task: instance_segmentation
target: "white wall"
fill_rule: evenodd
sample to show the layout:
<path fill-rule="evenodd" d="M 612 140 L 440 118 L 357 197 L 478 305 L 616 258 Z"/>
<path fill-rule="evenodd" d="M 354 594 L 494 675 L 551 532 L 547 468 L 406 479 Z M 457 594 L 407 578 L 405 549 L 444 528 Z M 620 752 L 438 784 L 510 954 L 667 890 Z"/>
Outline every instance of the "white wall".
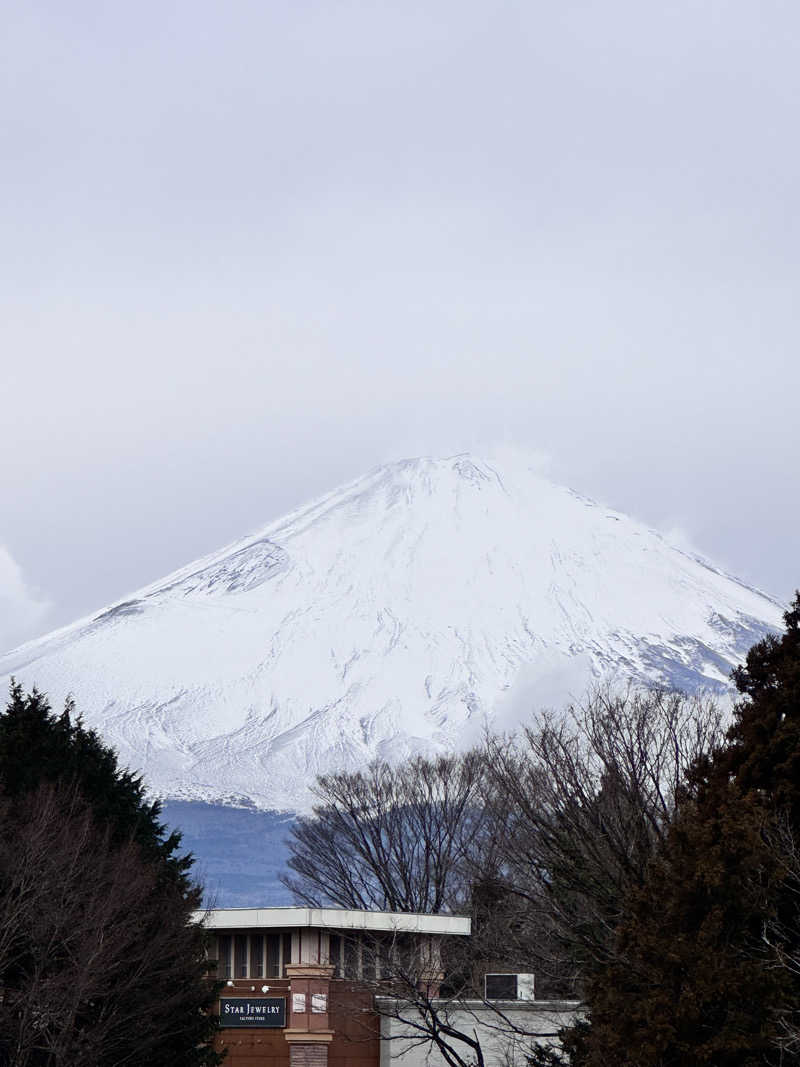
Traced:
<path fill-rule="evenodd" d="M 440 1003 L 440 1008 L 449 1024 L 479 1039 L 486 1067 L 527 1067 L 527 1053 L 537 1040 L 534 1034 L 542 1035 L 537 1042 L 558 1044 L 557 1038 L 545 1036 L 568 1024 L 580 1014 L 578 1002 L 561 1001 L 504 1002 L 489 1006 L 480 1001 Z M 398 1014 L 409 1020 L 413 1011 L 410 1006 L 384 998 L 377 998 L 382 1015 L 381 1067 L 445 1067 L 445 1060 L 432 1041 L 422 1042 L 408 1025 L 391 1015 Z M 474 1060 L 474 1054 L 468 1045 L 453 1040 L 453 1046 L 468 1063 Z M 516 1033 L 515 1029 L 526 1033 Z"/>

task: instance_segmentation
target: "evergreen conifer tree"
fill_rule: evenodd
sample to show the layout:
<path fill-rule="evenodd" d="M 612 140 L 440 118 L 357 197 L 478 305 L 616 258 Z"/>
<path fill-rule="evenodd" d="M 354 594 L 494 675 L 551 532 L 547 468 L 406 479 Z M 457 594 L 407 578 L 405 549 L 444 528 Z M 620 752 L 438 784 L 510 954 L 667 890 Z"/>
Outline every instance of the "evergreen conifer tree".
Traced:
<path fill-rule="evenodd" d="M 0 983 L 4 989 L 0 1011 L 0 1061 L 33 1067 L 55 1067 L 79 1062 L 91 1067 L 147 1063 L 149 1067 L 191 1067 L 221 1062 L 208 1043 L 215 1027 L 211 1010 L 217 990 L 206 977 L 203 929 L 191 916 L 201 905 L 202 889 L 190 880 L 191 856 L 179 854 L 180 834 L 168 832 L 159 820 L 160 806 L 146 798 L 141 778 L 119 767 L 116 754 L 76 717 L 71 703 L 54 715 L 45 696 L 12 683 L 8 707 L 0 716 Z"/>
<path fill-rule="evenodd" d="M 786 633 L 757 643 L 733 677 L 742 696 L 724 746 L 695 765 L 686 784 L 692 800 L 682 806 L 661 851 L 650 865 L 645 885 L 631 894 L 618 934 L 618 958 L 592 980 L 589 991 L 590 1023 L 565 1036 L 572 1067 L 596 1067 L 613 1062 L 639 1067 L 701 1066 L 728 1067 L 800 1063 L 800 1044 L 791 1022 L 800 1014 L 800 972 L 795 963 L 800 955 L 800 924 L 796 858 L 781 852 L 781 829 L 792 843 L 800 834 L 800 593 L 785 616 Z"/>

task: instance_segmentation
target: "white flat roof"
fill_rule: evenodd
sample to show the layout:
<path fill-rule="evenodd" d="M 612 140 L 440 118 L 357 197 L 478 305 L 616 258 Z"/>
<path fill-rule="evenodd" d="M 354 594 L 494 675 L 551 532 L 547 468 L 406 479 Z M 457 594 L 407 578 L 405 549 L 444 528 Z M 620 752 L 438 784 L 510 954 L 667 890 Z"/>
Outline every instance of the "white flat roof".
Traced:
<path fill-rule="evenodd" d="M 195 921 L 203 921 L 209 929 L 244 929 L 309 927 L 336 930 L 351 930 L 401 932 L 469 936 L 471 929 L 471 918 L 462 916 L 357 910 L 329 908 L 286 907 L 266 908 L 226 908 L 194 912 Z"/>

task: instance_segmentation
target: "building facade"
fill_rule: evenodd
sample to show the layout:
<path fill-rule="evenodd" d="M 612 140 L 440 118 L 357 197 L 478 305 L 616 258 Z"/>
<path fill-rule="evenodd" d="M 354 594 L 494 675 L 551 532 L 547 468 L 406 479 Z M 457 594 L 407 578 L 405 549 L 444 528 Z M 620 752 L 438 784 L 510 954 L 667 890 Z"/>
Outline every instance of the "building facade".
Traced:
<path fill-rule="evenodd" d="M 532 1042 L 555 1043 L 558 1029 L 573 1021 L 580 1008 L 575 1001 L 535 1001 L 531 974 L 489 974 L 485 978 L 486 997 L 475 1000 L 449 1000 L 439 995 L 445 939 L 469 937 L 471 922 L 467 917 L 322 908 L 286 907 L 258 909 L 221 909 L 201 914 L 210 933 L 210 970 L 223 985 L 218 1004 L 220 1024 L 215 1047 L 226 1052 L 226 1067 L 427 1067 L 445 1067 L 445 1057 L 416 1027 L 418 1003 L 397 997 L 398 975 L 402 975 L 407 989 L 420 988 L 452 1028 L 478 1037 L 487 1067 L 525 1067 Z M 469 1060 L 469 1048 L 460 1049 Z"/>
<path fill-rule="evenodd" d="M 296 907 L 256 909 L 217 909 L 204 916 L 211 938 L 211 971 L 224 984 L 219 1002 L 220 1027 L 215 1047 L 227 1051 L 227 1067 L 379 1067 L 382 1056 L 380 1017 L 375 1008 L 374 991 L 397 970 L 397 959 L 405 955 L 433 991 L 441 979 L 441 938 L 469 936 L 470 920 L 466 917 Z"/>

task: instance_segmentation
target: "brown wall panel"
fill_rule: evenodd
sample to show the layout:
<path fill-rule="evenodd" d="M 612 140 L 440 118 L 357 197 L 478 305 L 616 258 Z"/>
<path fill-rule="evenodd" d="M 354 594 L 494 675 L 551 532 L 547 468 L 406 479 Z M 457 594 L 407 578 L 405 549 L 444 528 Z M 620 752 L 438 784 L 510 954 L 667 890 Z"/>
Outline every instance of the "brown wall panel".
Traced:
<path fill-rule="evenodd" d="M 282 1029 L 259 1029 L 250 1030 L 236 1029 L 224 1029 L 219 1032 L 215 1044 L 216 1050 L 227 1049 L 225 1067 L 289 1067 L 289 1048 Z M 222 986 L 221 995 L 225 997 L 278 996 L 289 997 L 288 980 L 257 981 L 245 980 L 232 987 Z M 269 991 L 266 995 L 260 991 L 260 984 L 269 984 Z M 250 989 L 251 985 L 256 985 L 255 991 Z"/>
<path fill-rule="evenodd" d="M 330 1006 L 330 1025 L 335 1034 L 329 1048 L 328 1067 L 378 1067 L 380 1058 L 379 1019 L 373 1009 L 372 993 L 348 981 L 336 980 L 331 982 Z"/>
<path fill-rule="evenodd" d="M 266 1037 L 257 1037 L 253 1034 L 242 1035 L 241 1033 L 227 1030 L 220 1033 L 215 1046 L 218 1050 L 227 1049 L 225 1062 L 226 1067 L 289 1067 L 289 1047 L 281 1030 Z"/>
<path fill-rule="evenodd" d="M 328 1054 L 328 1067 L 378 1067 L 380 1059 L 379 1020 L 373 1009 L 371 992 L 344 980 L 333 980 L 330 984 L 329 1016 L 330 1026 L 335 1032 L 331 1043 L 326 1046 Z M 228 1050 L 224 1067 L 290 1067 L 290 1049 L 282 1030 L 257 1029 L 252 1030 L 229 1029 L 219 1031 L 214 1048 Z M 237 987 L 223 987 L 222 996 L 253 996 L 249 981 Z M 288 995 L 288 981 L 268 981 L 270 997 Z M 257 984 L 256 995 L 262 995 Z"/>

